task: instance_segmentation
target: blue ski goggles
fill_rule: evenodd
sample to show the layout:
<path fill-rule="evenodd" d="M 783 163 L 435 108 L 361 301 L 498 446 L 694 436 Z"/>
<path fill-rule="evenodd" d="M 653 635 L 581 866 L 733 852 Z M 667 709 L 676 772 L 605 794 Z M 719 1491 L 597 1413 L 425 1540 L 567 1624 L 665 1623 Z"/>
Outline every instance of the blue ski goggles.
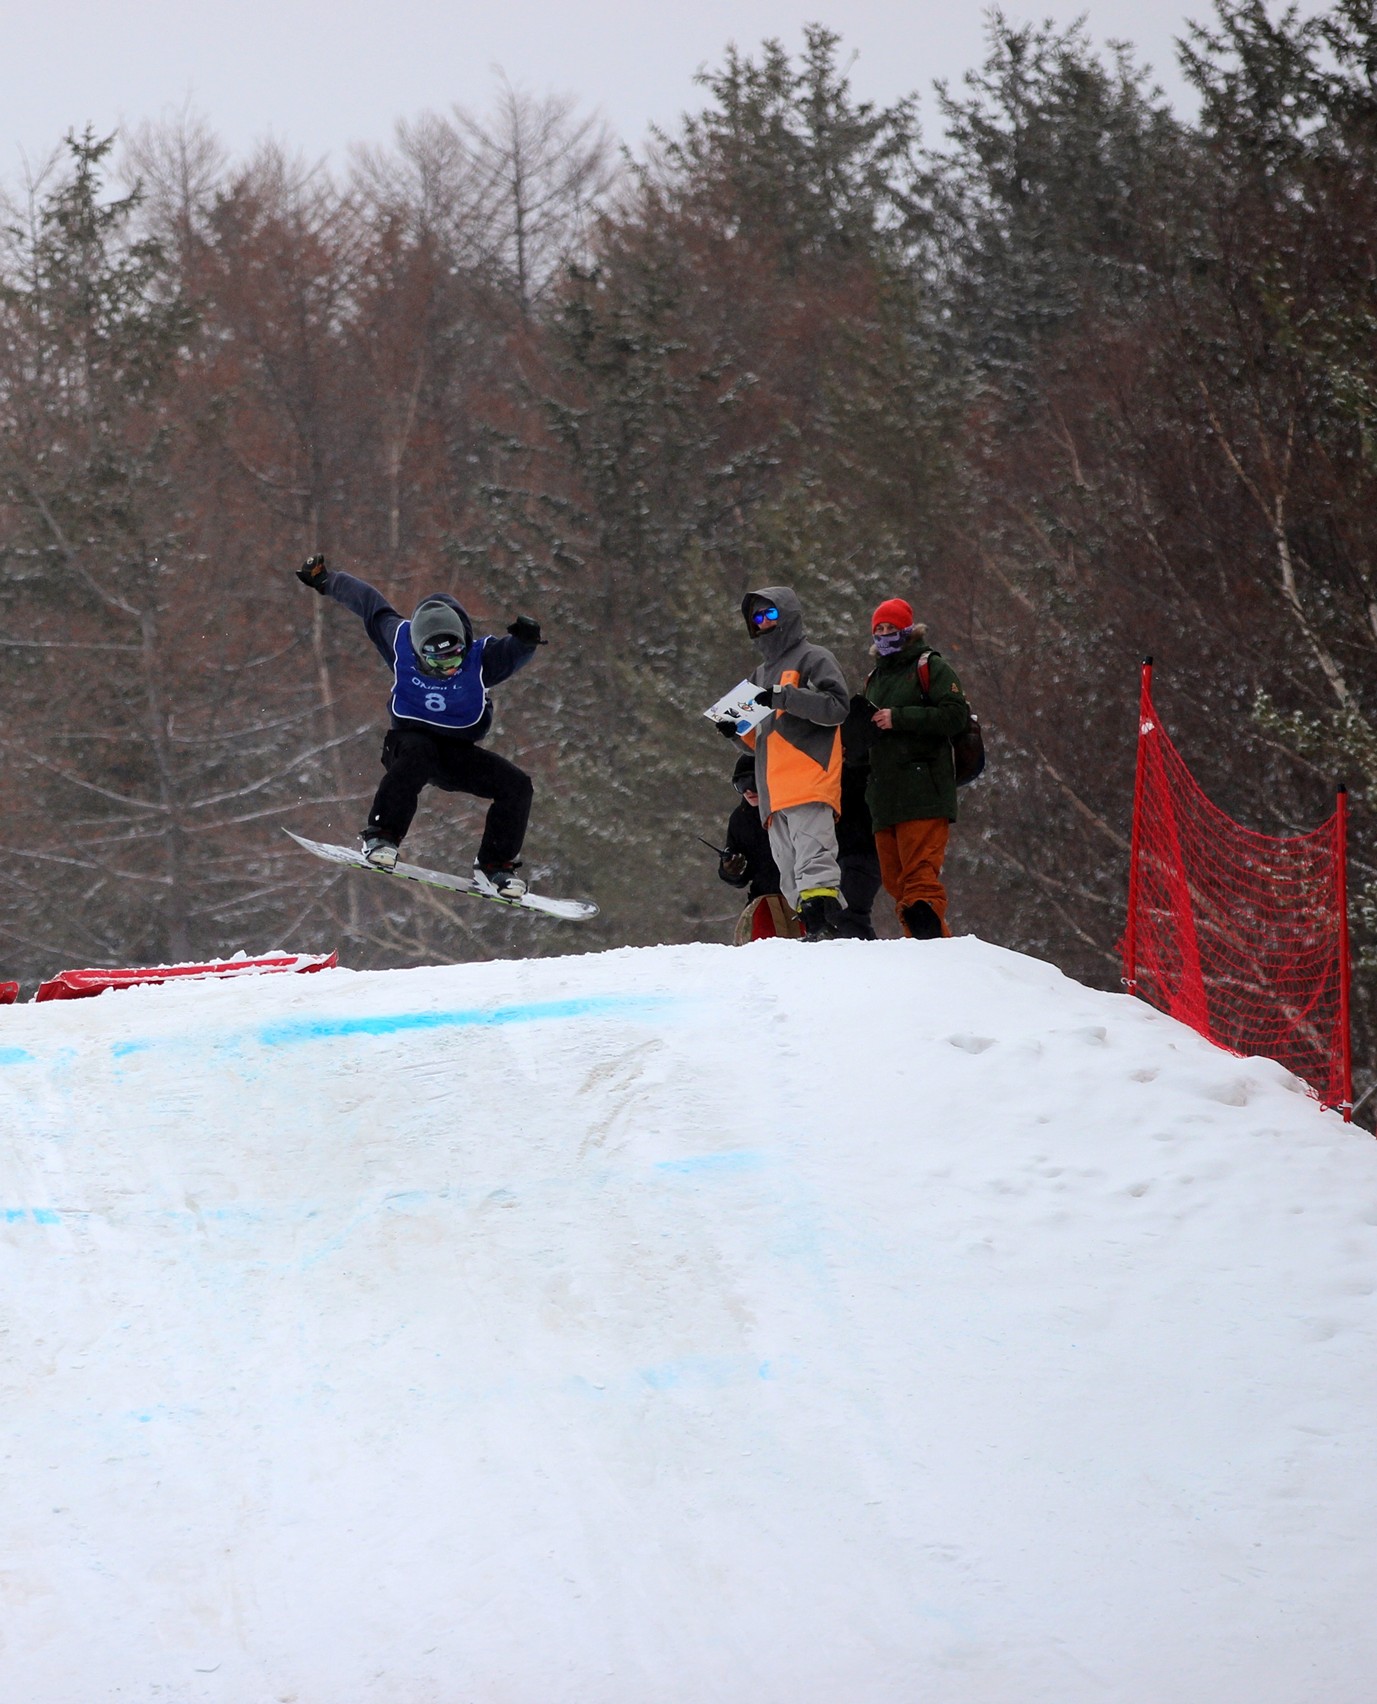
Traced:
<path fill-rule="evenodd" d="M 777 621 L 779 617 L 778 607 L 770 606 L 769 607 L 753 610 L 750 616 L 751 624 L 758 628 L 768 621 Z"/>

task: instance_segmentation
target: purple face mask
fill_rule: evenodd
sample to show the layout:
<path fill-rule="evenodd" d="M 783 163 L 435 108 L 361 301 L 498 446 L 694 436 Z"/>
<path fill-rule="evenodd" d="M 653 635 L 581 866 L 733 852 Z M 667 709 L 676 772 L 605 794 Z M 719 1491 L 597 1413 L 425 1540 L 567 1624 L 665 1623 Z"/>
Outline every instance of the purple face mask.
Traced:
<path fill-rule="evenodd" d="M 874 646 L 877 653 L 882 656 L 887 656 L 895 654 L 903 648 L 909 638 L 911 630 L 893 634 L 874 636 Z"/>

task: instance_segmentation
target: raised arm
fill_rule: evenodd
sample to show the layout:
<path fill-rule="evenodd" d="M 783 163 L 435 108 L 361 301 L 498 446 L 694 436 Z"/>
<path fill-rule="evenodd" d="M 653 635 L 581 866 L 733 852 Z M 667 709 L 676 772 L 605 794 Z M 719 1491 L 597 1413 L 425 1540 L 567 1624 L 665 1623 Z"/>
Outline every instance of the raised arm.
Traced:
<path fill-rule="evenodd" d="M 508 678 L 531 661 L 540 645 L 549 643 L 541 637 L 540 624 L 532 618 L 520 615 L 507 627 L 505 637 L 485 639 L 483 648 L 482 676 L 485 686 L 492 686 Z"/>
<path fill-rule="evenodd" d="M 380 592 L 366 582 L 338 570 L 330 570 L 323 555 L 309 557 L 296 572 L 297 577 L 312 589 L 349 609 L 363 621 L 367 634 L 385 663 L 390 667 L 393 662 L 393 640 L 402 618 Z"/>

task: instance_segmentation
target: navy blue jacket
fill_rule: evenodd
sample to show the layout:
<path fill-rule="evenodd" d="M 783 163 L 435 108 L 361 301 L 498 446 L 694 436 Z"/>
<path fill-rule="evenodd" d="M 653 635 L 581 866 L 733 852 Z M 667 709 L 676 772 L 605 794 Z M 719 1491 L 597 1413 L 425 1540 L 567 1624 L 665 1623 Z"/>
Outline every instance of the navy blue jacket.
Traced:
<path fill-rule="evenodd" d="M 361 618 L 368 636 L 394 678 L 394 692 L 397 684 L 397 634 L 405 619 L 373 586 L 344 572 L 327 569 L 325 593 Z M 477 662 L 484 690 L 510 677 L 530 661 L 537 648 L 510 635 L 486 639 L 475 647 L 472 623 L 466 611 L 452 596 L 442 593 L 433 596 L 453 608 L 461 619 L 472 662 Z M 478 743 L 489 731 L 492 720 L 491 704 L 487 704 L 478 720 L 466 727 L 456 728 L 425 722 L 426 729 L 439 737 Z M 390 716 L 393 727 L 418 726 L 414 719 L 400 718 L 395 712 Z"/>

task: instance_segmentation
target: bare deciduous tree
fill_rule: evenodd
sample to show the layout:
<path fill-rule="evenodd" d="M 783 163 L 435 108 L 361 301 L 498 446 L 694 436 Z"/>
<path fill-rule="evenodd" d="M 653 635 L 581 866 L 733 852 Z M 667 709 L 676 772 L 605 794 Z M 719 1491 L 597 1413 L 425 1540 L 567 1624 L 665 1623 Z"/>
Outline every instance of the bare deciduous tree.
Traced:
<path fill-rule="evenodd" d="M 583 252 L 591 219 L 617 183 L 619 164 L 611 133 L 598 115 L 577 116 L 577 101 L 566 95 L 535 96 L 516 88 L 502 75 L 494 112 L 485 122 L 456 107 L 455 124 L 478 190 L 488 255 L 526 313 L 544 296 L 562 266 Z"/>
<path fill-rule="evenodd" d="M 125 140 L 117 175 L 128 189 L 138 188 L 141 197 L 140 220 L 144 228 L 165 246 L 171 255 L 184 256 L 195 235 L 202 231 L 215 194 L 226 179 L 230 155 L 202 116 L 188 104 L 161 122 L 144 121 Z"/>

